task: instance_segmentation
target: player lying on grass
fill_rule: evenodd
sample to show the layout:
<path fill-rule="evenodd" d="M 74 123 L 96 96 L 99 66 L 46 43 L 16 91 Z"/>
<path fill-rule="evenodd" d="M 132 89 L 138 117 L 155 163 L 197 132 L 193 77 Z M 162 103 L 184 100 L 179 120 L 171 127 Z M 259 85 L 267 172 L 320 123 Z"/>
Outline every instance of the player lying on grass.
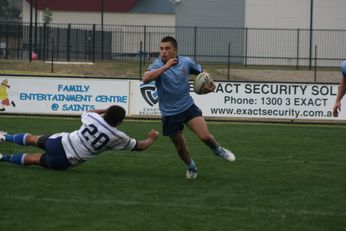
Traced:
<path fill-rule="evenodd" d="M 126 112 L 121 106 L 114 105 L 104 110 L 95 110 L 83 113 L 81 117 L 82 125 L 80 129 L 69 133 L 66 132 L 49 135 L 37 136 L 26 133 L 12 135 L 4 132 L 0 132 L 0 142 L 10 142 L 26 146 L 34 146 L 42 148 L 46 152 L 34 153 L 19 153 L 11 155 L 4 154 L 0 154 L 0 161 L 21 165 L 39 165 L 51 169 L 62 170 L 79 164 L 89 159 L 106 150 L 122 150 L 143 151 L 150 147 L 158 137 L 159 133 L 152 129 L 148 134 L 146 139 L 141 141 L 131 138 L 123 132 L 115 128 L 121 124 L 125 117 Z"/>

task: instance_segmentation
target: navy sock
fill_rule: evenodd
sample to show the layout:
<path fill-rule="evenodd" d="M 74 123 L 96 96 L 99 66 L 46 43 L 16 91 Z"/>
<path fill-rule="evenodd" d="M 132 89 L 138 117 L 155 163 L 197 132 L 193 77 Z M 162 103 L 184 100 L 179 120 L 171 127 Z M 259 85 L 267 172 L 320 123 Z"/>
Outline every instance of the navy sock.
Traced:
<path fill-rule="evenodd" d="M 10 156 L 10 160 L 7 162 L 19 165 L 24 165 L 24 160 L 25 154 L 23 153 L 17 153 L 19 154 L 14 154 Z"/>
<path fill-rule="evenodd" d="M 214 154 L 217 155 L 221 152 L 222 147 L 219 145 L 215 148 L 211 149 Z"/>
<path fill-rule="evenodd" d="M 5 136 L 5 140 L 8 142 L 16 143 L 16 144 L 25 146 L 26 144 L 25 139 L 27 135 L 28 134 L 22 133 L 20 134 L 13 134 L 15 135 L 10 134 L 6 134 Z"/>
<path fill-rule="evenodd" d="M 197 171 L 197 168 L 194 161 L 191 159 L 191 161 L 189 165 L 188 166 L 189 171 L 190 170 L 194 170 Z"/>
<path fill-rule="evenodd" d="M 2 159 L 1 157 L 0 161 L 9 162 L 11 160 L 11 156 L 9 155 L 3 154 Z"/>

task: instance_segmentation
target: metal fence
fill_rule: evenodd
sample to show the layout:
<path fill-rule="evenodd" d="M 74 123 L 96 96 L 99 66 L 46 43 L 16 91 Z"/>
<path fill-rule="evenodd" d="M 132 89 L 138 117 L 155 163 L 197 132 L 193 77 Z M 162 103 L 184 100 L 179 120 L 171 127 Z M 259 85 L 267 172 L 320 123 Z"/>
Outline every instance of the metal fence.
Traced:
<path fill-rule="evenodd" d="M 149 60 L 158 57 L 160 40 L 163 36 L 170 35 L 177 38 L 179 45 L 179 54 L 193 57 L 197 61 L 202 63 L 217 64 L 264 65 L 283 65 L 299 67 L 311 66 L 314 62 L 318 62 L 318 66 L 329 66 L 334 67 L 340 65 L 340 61 L 346 58 L 346 30 L 319 30 L 291 29 L 225 28 L 191 27 L 132 26 L 85 24 L 40 24 L 18 23 L 0 23 L 0 59 L 37 59 L 45 61 L 52 59 L 62 61 L 100 61 L 115 60 L 128 61 Z"/>

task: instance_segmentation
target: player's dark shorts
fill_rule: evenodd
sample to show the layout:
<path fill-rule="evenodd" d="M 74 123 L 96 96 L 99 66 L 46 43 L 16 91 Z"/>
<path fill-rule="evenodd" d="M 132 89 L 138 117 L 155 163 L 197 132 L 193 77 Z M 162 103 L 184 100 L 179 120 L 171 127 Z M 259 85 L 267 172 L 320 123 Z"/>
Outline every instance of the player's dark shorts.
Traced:
<path fill-rule="evenodd" d="M 202 116 L 202 111 L 194 104 L 189 108 L 187 110 L 175 115 L 171 116 L 164 116 L 162 117 L 163 129 L 163 135 L 166 136 L 171 136 L 176 134 L 184 128 L 184 123 L 186 124 L 192 119 L 196 117 Z"/>
<path fill-rule="evenodd" d="M 47 168 L 51 169 L 60 170 L 66 169 L 71 166 L 71 165 L 66 156 L 65 150 L 64 149 L 62 145 L 61 138 L 63 137 L 49 138 L 52 135 L 44 135 L 46 136 L 41 136 L 38 141 L 38 146 L 45 150 L 47 152 L 42 155 L 42 156 L 40 160 L 40 165 Z"/>

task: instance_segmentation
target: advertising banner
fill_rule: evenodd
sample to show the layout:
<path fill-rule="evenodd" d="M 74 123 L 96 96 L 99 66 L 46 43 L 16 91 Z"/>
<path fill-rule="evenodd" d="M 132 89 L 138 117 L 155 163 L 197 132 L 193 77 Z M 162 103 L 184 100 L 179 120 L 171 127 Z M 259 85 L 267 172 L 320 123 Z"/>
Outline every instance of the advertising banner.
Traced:
<path fill-rule="evenodd" d="M 346 98 L 343 102 L 343 109 L 338 118 L 332 117 L 332 110 L 337 93 L 338 88 L 338 84 L 313 84 L 291 83 L 276 83 L 254 82 L 216 82 L 216 88 L 215 92 L 204 95 L 198 95 L 193 92 L 192 82 L 190 85 L 190 93 L 196 103 L 202 110 L 204 116 L 213 117 L 238 118 L 245 118 L 292 119 L 297 120 L 301 119 L 308 120 L 346 120 Z M 144 115 L 159 115 L 157 93 L 153 82 L 149 84 L 138 83 L 141 94 L 137 95 L 136 103 L 138 103 L 136 109 L 135 114 Z"/>
<path fill-rule="evenodd" d="M 128 110 L 129 100 L 129 81 L 127 80 L 76 78 L 36 77 L 28 77 L 0 76 L 1 87 L 0 88 L 0 113 L 25 113 L 38 114 L 42 113 L 47 114 L 81 114 L 85 111 L 96 109 L 103 109 L 112 104 L 116 104 L 121 106 Z"/>
<path fill-rule="evenodd" d="M 118 79 L 43 77 L 13 76 L 0 76 L 0 113 L 36 114 L 79 115 L 86 111 L 95 109 L 106 108 L 114 103 L 126 109 L 127 115 L 149 117 L 156 117 L 160 116 L 157 91 L 154 82 L 144 84 L 138 80 Z M 332 117 L 332 110 L 338 90 L 338 84 L 273 83 L 261 82 L 216 82 L 215 92 L 204 95 L 198 95 L 193 92 L 193 83 L 190 82 L 190 93 L 196 104 L 203 110 L 203 115 L 208 117 L 229 118 L 262 119 L 317 120 L 346 120 L 346 98 L 342 102 L 342 110 L 338 118 Z"/>

